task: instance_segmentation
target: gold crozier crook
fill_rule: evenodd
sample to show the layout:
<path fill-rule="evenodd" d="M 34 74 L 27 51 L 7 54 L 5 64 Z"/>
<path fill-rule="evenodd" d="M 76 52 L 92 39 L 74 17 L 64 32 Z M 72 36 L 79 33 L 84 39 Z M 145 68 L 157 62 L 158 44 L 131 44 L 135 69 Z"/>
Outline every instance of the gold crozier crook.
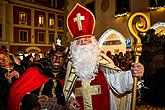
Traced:
<path fill-rule="evenodd" d="M 139 56 L 140 56 L 142 51 L 142 47 L 141 40 L 137 33 L 140 32 L 144 33 L 145 32 L 149 30 L 150 26 L 150 21 L 149 17 L 145 14 L 140 12 L 135 12 L 137 13 L 132 14 L 130 18 L 129 19 L 128 23 L 128 27 L 131 33 L 134 37 L 136 42 L 134 49 L 135 55 L 135 63 L 139 63 Z M 135 76 L 134 78 L 133 91 L 132 102 L 131 106 L 131 110 L 135 110 L 136 104 L 136 100 L 137 84 L 137 79 Z M 136 22 L 136 25 L 133 25 L 133 21 L 135 17 L 140 17 L 139 21 L 140 20 L 141 21 Z"/>

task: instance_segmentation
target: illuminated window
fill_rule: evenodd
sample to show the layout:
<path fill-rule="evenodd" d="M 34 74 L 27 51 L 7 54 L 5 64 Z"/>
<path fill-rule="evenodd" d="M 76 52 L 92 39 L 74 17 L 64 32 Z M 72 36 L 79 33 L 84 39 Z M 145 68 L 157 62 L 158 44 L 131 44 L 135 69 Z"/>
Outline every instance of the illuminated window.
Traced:
<path fill-rule="evenodd" d="M 55 22 L 54 18 L 49 18 L 49 26 L 54 26 L 55 24 Z"/>
<path fill-rule="evenodd" d="M 43 32 L 39 32 L 38 35 L 38 39 L 40 43 L 44 43 L 45 39 L 45 33 Z"/>
<path fill-rule="evenodd" d="M 24 30 L 20 30 L 19 33 L 19 41 L 22 42 L 27 42 L 28 40 L 28 31 Z"/>
<path fill-rule="evenodd" d="M 52 43 L 54 42 L 54 35 L 55 37 L 54 33 L 49 33 L 49 42 Z"/>
<path fill-rule="evenodd" d="M 64 3 L 65 5 L 65 0 L 55 0 L 56 8 L 59 10 L 64 10 L 64 5 L 65 7 Z"/>
<path fill-rule="evenodd" d="M 22 24 L 26 24 L 27 20 L 27 14 L 24 12 L 19 12 L 19 23 Z"/>
<path fill-rule="evenodd" d="M 39 25 L 44 25 L 44 17 L 45 16 L 41 15 L 39 17 Z"/>

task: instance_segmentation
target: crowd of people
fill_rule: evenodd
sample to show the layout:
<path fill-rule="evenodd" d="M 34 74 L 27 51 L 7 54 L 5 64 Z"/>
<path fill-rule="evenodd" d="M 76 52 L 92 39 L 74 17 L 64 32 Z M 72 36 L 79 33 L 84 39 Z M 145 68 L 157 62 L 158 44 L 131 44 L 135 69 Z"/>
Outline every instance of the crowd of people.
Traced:
<path fill-rule="evenodd" d="M 111 56 L 104 54 L 100 49 L 97 41 L 93 34 L 95 19 L 94 15 L 87 9 L 79 4 L 76 5 L 68 16 L 67 19 L 67 26 L 69 31 L 73 38 L 69 49 L 62 47 L 64 46 L 54 45 L 52 46 L 46 56 L 40 59 L 36 60 L 30 55 L 20 62 L 10 53 L 6 50 L 2 49 L 0 51 L 0 97 L 0 110 L 68 110 L 111 110 L 130 110 L 130 105 L 131 99 L 124 96 L 132 91 L 133 83 L 133 77 L 139 78 L 143 76 L 144 70 L 144 66 L 140 63 L 132 63 L 132 57 L 127 54 L 124 55 L 121 53 L 113 58 L 111 54 Z M 123 68 L 123 65 L 125 65 L 125 60 L 128 67 Z M 83 15 L 83 23 L 81 20 L 81 15 Z M 129 59 L 128 63 L 126 59 Z"/>
<path fill-rule="evenodd" d="M 165 35 L 160 33 L 164 30 L 162 30 L 158 33 L 157 34 L 155 29 L 149 29 L 144 36 L 143 34 L 138 36 L 141 36 L 142 42 L 144 44 L 150 47 L 150 48 L 154 48 L 157 47 L 157 48 L 162 46 L 165 45 Z"/>
<path fill-rule="evenodd" d="M 133 51 L 126 51 L 126 53 L 120 52 L 117 54 L 112 54 L 111 51 L 107 51 L 106 54 L 107 56 L 111 58 L 116 66 L 117 66 L 124 71 L 129 70 L 131 65 L 130 64 L 135 61 L 135 56 Z"/>

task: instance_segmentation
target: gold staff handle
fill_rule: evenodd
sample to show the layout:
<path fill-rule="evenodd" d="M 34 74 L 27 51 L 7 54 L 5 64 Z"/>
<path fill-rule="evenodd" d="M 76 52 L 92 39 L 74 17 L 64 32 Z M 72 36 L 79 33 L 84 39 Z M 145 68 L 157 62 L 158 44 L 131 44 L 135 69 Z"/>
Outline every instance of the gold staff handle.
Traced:
<path fill-rule="evenodd" d="M 139 63 L 139 56 L 140 56 L 142 51 L 142 47 L 141 40 L 137 33 L 140 32 L 144 32 L 148 31 L 148 30 L 150 27 L 150 21 L 149 17 L 145 14 L 140 12 L 135 12 L 137 13 L 132 14 L 130 18 L 129 19 L 128 23 L 128 27 L 131 33 L 135 38 L 136 43 L 134 48 L 135 54 L 135 63 Z M 133 91 L 132 102 L 132 106 L 131 104 L 132 109 L 130 110 L 135 110 L 136 105 L 136 101 L 137 85 L 137 77 L 134 77 Z M 139 17 L 143 19 L 138 19 L 141 21 L 136 22 L 136 25 L 133 25 L 133 21 L 135 17 Z"/>

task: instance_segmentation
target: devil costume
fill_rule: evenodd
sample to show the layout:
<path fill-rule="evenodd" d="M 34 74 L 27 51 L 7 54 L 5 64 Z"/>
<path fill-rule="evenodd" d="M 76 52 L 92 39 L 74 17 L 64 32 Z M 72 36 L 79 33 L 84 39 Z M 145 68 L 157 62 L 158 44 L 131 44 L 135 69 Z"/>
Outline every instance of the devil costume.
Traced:
<path fill-rule="evenodd" d="M 64 48 L 60 46 L 56 46 L 55 49 L 51 49 L 48 55 L 48 57 L 44 58 L 43 58 L 32 65 L 31 65 L 19 79 L 11 88 L 9 96 L 8 110 L 20 110 L 21 100 L 24 106 L 25 103 L 25 109 L 30 109 L 35 107 L 37 106 L 41 106 L 42 108 L 42 105 L 39 105 L 38 100 L 38 95 L 46 95 L 49 97 L 51 97 L 49 104 L 53 102 L 53 101 L 56 102 L 56 106 L 53 106 L 56 107 L 58 107 L 53 110 L 63 109 L 65 108 L 65 101 L 64 96 L 62 92 L 62 85 L 61 80 L 64 79 L 65 74 L 65 70 L 61 68 L 60 67 L 60 71 L 56 77 L 55 77 L 53 73 L 57 70 L 52 66 L 50 59 L 51 55 L 54 55 L 57 51 L 64 52 Z M 54 109 L 52 107 L 51 109 L 47 108 L 48 110 L 52 110 Z M 55 83 L 56 87 L 54 85 Z M 32 94 L 27 94 L 30 93 Z M 31 103 L 28 102 L 30 101 Z M 55 97 L 54 95 L 55 93 Z M 23 101 L 22 99 L 23 97 Z"/>

